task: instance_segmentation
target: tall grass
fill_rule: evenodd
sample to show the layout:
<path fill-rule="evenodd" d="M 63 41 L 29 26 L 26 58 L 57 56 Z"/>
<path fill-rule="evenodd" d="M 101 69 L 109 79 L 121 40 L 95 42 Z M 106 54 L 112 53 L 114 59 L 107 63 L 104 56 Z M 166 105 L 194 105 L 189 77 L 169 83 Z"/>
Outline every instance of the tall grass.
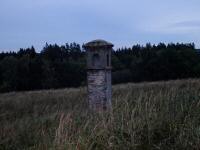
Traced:
<path fill-rule="evenodd" d="M 58 149 L 59 150 L 99 150 L 114 149 L 125 150 L 129 149 L 138 150 L 171 150 L 175 149 L 180 150 L 200 149 L 200 80 L 181 80 L 165 82 L 149 83 L 134 84 L 118 85 L 113 87 L 113 108 L 112 112 L 96 113 L 91 113 L 88 109 L 86 88 L 27 92 L 2 94 L 0 96 L 0 149 L 19 150 L 27 149 L 32 150 Z"/>

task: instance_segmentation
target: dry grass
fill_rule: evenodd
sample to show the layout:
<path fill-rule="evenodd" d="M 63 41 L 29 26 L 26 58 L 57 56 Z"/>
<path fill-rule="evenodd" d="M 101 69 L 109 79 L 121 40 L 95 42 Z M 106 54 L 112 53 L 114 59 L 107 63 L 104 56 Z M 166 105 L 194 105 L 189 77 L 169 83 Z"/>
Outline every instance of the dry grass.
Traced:
<path fill-rule="evenodd" d="M 93 114 L 88 111 L 86 95 L 86 88 L 74 89 L 53 90 L 30 92 L 0 94 L 0 149 L 20 150 L 27 149 L 34 150 L 39 149 L 43 150 L 47 149 L 72 150 L 117 149 L 121 150 L 126 149 L 141 150 L 145 149 L 149 150 L 154 149 L 168 150 L 175 149 L 181 150 L 186 149 L 200 149 L 200 80 L 195 79 L 191 80 L 181 80 L 165 82 L 149 83 L 134 84 L 118 85 L 113 88 L 113 113 Z"/>

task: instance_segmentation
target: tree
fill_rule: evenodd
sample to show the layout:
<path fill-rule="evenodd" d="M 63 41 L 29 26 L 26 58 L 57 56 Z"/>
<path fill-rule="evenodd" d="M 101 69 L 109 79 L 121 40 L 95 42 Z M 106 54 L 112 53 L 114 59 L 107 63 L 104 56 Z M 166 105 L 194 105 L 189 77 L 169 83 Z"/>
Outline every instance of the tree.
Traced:
<path fill-rule="evenodd" d="M 18 61 L 15 57 L 11 56 L 7 56 L 9 57 L 5 57 L 1 62 L 0 67 L 2 71 L 2 79 L 3 79 L 0 89 L 1 92 L 16 90 L 17 90 L 17 67 Z"/>
<path fill-rule="evenodd" d="M 46 44 L 41 52 L 37 54 L 34 47 L 23 49 L 22 48 L 17 52 L 12 52 L 0 53 L 0 92 L 4 92 L 18 90 L 30 90 L 54 88 L 75 87 L 87 84 L 86 83 L 86 52 L 82 50 L 79 44 L 75 43 L 67 43 L 64 45 L 50 44 Z M 145 81 L 152 81 L 176 79 L 187 78 L 200 77 L 200 56 L 196 49 L 194 44 L 172 43 L 168 44 L 160 43 L 157 45 L 153 45 L 148 42 L 145 46 L 135 45 L 130 48 L 124 47 L 112 52 L 113 82 L 114 83 L 138 82 Z"/>

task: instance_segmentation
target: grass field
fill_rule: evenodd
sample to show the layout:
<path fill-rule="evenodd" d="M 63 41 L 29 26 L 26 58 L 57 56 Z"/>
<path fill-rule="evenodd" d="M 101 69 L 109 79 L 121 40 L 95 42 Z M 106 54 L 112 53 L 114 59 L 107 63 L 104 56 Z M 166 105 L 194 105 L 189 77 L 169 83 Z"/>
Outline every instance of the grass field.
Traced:
<path fill-rule="evenodd" d="M 200 149 L 200 79 L 194 79 L 192 80 L 181 80 L 165 82 L 146 83 L 118 85 L 113 87 L 113 111 L 101 114 L 93 114 L 88 109 L 86 92 L 86 88 L 72 89 L 53 90 L 0 94 L 0 150 L 44 150 L 48 149 L 69 150 L 110 150 L 114 149 L 121 150 L 181 150 Z"/>

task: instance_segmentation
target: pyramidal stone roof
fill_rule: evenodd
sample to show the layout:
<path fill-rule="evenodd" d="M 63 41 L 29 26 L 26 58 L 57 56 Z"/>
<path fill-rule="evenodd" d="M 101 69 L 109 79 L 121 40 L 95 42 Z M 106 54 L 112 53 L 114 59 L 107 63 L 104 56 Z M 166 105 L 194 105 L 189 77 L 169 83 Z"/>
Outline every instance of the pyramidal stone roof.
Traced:
<path fill-rule="evenodd" d="M 96 39 L 98 40 L 94 40 L 83 45 L 84 48 L 97 47 L 111 47 L 115 46 L 111 43 L 101 39 Z"/>

